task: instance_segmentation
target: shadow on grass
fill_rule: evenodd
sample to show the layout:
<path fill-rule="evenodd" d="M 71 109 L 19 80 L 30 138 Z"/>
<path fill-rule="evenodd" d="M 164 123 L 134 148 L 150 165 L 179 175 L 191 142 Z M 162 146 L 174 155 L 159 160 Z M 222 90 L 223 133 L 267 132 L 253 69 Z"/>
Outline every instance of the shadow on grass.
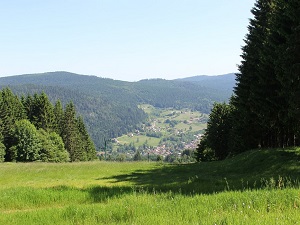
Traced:
<path fill-rule="evenodd" d="M 95 203 L 99 203 L 106 202 L 110 199 L 115 198 L 119 198 L 127 194 L 133 193 L 133 188 L 129 187 L 117 187 L 119 186 L 112 187 L 94 186 L 96 187 L 92 187 L 85 190 L 88 191 L 88 192 L 90 196 L 90 200 Z"/>
<path fill-rule="evenodd" d="M 48 195 L 52 199 L 63 202 L 69 200 L 77 204 L 94 203 L 100 203 L 109 201 L 111 199 L 119 199 L 127 195 L 165 193 L 173 195 L 179 194 L 191 196 L 197 194 L 212 194 L 225 191 L 240 191 L 256 189 L 275 189 L 289 187 L 293 187 L 300 188 L 299 178 L 300 176 L 300 151 L 264 150 L 258 151 L 251 151 L 220 162 L 200 163 L 182 165 L 168 164 L 152 164 L 151 169 L 141 169 L 131 172 L 99 179 L 105 179 L 112 184 L 108 187 L 104 186 L 93 186 L 85 188 L 80 188 L 65 186 L 61 186 L 53 187 L 44 192 L 39 193 L 39 190 L 30 189 L 27 193 L 35 192 L 39 196 L 44 196 Z M 15 192 L 13 190 L 11 194 L 13 196 Z"/>
<path fill-rule="evenodd" d="M 46 188 L 46 192 L 44 192 L 44 194 L 50 196 L 54 196 L 54 198 L 57 198 L 57 196 L 60 196 L 57 201 L 68 199 L 71 201 L 82 203 L 101 203 L 106 202 L 110 199 L 115 198 L 119 198 L 127 194 L 133 193 L 134 191 L 133 187 L 127 186 L 121 186 L 123 187 L 117 186 L 110 187 L 98 186 L 93 186 L 85 188 L 72 187 L 70 186 L 63 185 L 61 186 L 57 186 L 49 188 Z M 33 194 L 36 194 L 39 190 L 33 189 L 35 188 L 30 188 L 31 192 L 33 192 Z"/>
<path fill-rule="evenodd" d="M 113 176 L 105 178 L 104 179 L 114 180 L 110 183 L 119 183 L 128 182 L 134 186 L 138 189 L 142 188 L 150 192 L 167 192 L 171 191 L 176 193 L 187 194 L 199 194 L 201 193 L 206 194 L 224 191 L 226 186 L 226 181 L 224 178 L 223 174 L 218 173 L 218 168 L 216 167 L 211 171 L 202 170 L 200 164 L 197 163 L 193 164 L 176 164 L 168 164 L 162 165 L 158 164 L 157 167 L 151 170 L 135 171 L 131 173 Z M 216 164 L 215 162 L 210 164 Z"/>
<path fill-rule="evenodd" d="M 155 190 L 159 192 L 168 192 L 170 191 L 189 195 L 194 194 L 210 194 L 229 190 L 240 191 L 252 189 L 293 187 L 299 187 L 300 168 L 299 159 L 300 161 L 299 151 L 285 151 L 281 150 L 260 150 L 250 151 L 220 162 L 199 163 L 179 165 L 171 164 L 158 164 L 153 170 L 138 170 L 130 173 L 108 177 L 103 179 L 109 179 L 113 183 L 128 182 L 139 188 L 143 188 L 149 191 Z"/>
<path fill-rule="evenodd" d="M 165 193 L 172 195 L 182 194 L 182 195 L 209 194 L 226 191 L 240 191 L 256 189 L 281 189 L 287 187 L 300 188 L 300 149 L 294 150 L 264 150 L 250 151 L 220 162 L 200 163 L 182 165 L 162 164 L 152 164 L 146 169 L 141 169 L 121 174 L 98 179 L 106 179 L 108 186 L 102 186 L 96 185 L 83 188 L 68 186 L 69 185 L 44 188 L 26 187 L 18 187 L 3 189 L 0 196 L 0 201 L 2 205 L 2 210 L 8 206 L 12 206 L 12 208 L 29 209 L 37 207 L 44 207 L 47 205 L 56 205 L 58 206 L 95 203 L 105 203 L 112 199 L 121 199 L 126 196 L 133 196 L 146 193 L 150 195 L 154 195 L 158 193 Z"/>

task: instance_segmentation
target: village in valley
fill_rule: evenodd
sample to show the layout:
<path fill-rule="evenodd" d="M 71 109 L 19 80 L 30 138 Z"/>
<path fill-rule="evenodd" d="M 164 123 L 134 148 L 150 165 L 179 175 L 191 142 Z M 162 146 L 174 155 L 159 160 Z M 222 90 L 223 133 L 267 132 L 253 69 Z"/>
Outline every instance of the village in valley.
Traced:
<path fill-rule="evenodd" d="M 158 160 L 173 161 L 177 159 L 191 157 L 192 152 L 196 149 L 205 130 L 208 118 L 208 115 L 200 112 L 187 109 L 183 109 L 179 110 L 170 108 L 168 109 L 160 109 L 150 105 L 141 105 L 140 108 L 144 110 L 148 115 L 148 120 L 139 126 L 135 131 L 111 140 L 110 147 L 106 156 L 108 159 L 121 161 L 133 159 L 136 154 L 140 154 L 141 158 L 145 160 Z M 97 153 L 102 156 L 106 153 L 104 151 Z"/>

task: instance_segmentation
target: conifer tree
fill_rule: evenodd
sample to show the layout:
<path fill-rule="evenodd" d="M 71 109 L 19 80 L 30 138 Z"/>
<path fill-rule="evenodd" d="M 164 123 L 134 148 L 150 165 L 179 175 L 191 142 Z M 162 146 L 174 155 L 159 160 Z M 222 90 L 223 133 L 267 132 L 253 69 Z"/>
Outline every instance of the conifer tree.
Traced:
<path fill-rule="evenodd" d="M 236 123 L 233 128 L 232 133 L 232 139 L 237 143 L 241 143 L 235 147 L 244 150 L 251 148 L 262 147 L 285 147 L 299 144 L 299 105 L 300 93 L 299 68 L 300 36 L 299 32 L 300 28 L 300 11 L 299 6 L 300 2 L 295 0 L 269 0 L 265 1 L 261 0 L 257 0 L 255 7 L 252 11 L 254 15 L 254 19 L 250 20 L 249 33 L 246 40 L 246 44 L 243 48 L 243 60 L 239 68 L 240 72 L 237 76 L 237 85 L 233 102 L 236 108 Z"/>
<path fill-rule="evenodd" d="M 281 123 L 283 124 L 280 138 L 282 147 L 287 146 L 298 145 L 300 144 L 299 140 L 300 114 L 299 110 L 300 108 L 300 37 L 300 2 L 296 0 L 290 0 L 286 1 L 280 0 L 276 0 L 276 10 L 273 17 L 272 37 L 271 42 L 272 46 L 274 46 L 275 52 L 274 59 L 276 67 L 276 77 L 280 83 L 281 87 L 280 94 L 285 103 L 280 112 Z"/>
<path fill-rule="evenodd" d="M 41 128 L 46 130 L 49 129 L 51 130 L 53 128 L 54 120 L 54 115 L 53 106 L 48 98 L 48 97 L 43 91 L 40 95 L 36 94 L 34 95 L 33 99 L 33 103 L 32 110 L 33 108 L 32 117 L 33 121 L 32 122 L 37 128 Z"/>
<path fill-rule="evenodd" d="M 234 153 L 244 151 L 248 149 L 260 147 L 284 147 L 300 145 L 300 0 L 257 0 L 252 11 L 254 18 L 250 20 L 249 31 L 245 41 L 246 45 L 243 48 L 242 60 L 237 77 L 237 85 L 235 89 L 235 96 L 232 97 L 231 102 L 234 107 L 233 115 L 234 121 L 230 134 L 229 151 Z M 198 158 L 204 157 L 205 146 L 211 147 L 214 152 L 219 148 L 209 141 L 210 136 L 214 141 L 223 129 L 219 129 L 213 130 L 209 127 L 213 124 L 208 123 L 208 128 L 205 138 L 201 143 L 205 145 L 198 147 Z M 226 120 L 226 115 L 221 117 Z"/>
<path fill-rule="evenodd" d="M 53 129 L 57 134 L 61 135 L 62 131 L 62 125 L 64 114 L 64 113 L 61 101 L 59 99 L 55 104 L 53 111 L 54 111 L 54 118 Z"/>
<path fill-rule="evenodd" d="M 23 106 L 21 102 L 17 96 L 15 96 L 9 88 L 4 88 L 0 93 L 0 124 L 1 128 L 0 131 L 2 132 L 3 140 L 3 144 L 5 145 L 6 149 L 6 153 L 5 157 L 6 161 L 11 161 L 11 156 L 7 150 L 13 145 L 14 145 L 13 132 L 14 126 L 16 121 L 27 118 L 24 112 Z"/>
<path fill-rule="evenodd" d="M 233 110 L 232 106 L 225 103 L 215 103 L 211 112 L 209 118 L 207 125 L 206 133 L 201 144 L 204 144 L 204 148 L 198 148 L 198 158 L 203 160 L 205 158 L 204 154 L 204 150 L 211 148 L 214 153 L 214 157 L 219 160 L 226 158 L 229 153 L 229 149 L 230 131 L 232 128 L 232 114 Z"/>
<path fill-rule="evenodd" d="M 62 123 L 62 136 L 65 146 L 66 150 L 69 152 L 71 161 L 79 161 L 85 159 L 86 153 L 83 153 L 81 146 L 79 133 L 77 125 L 75 107 L 74 105 L 71 101 L 70 103 L 66 105 L 66 108 L 64 112 L 64 115 Z"/>
<path fill-rule="evenodd" d="M 82 117 L 78 117 L 77 120 L 77 124 L 80 135 L 81 143 L 83 151 L 86 153 L 86 160 L 88 160 L 90 161 L 95 159 L 96 157 L 96 150 L 94 144 L 91 139 L 87 131 L 86 130 L 85 125 L 83 121 Z"/>
<path fill-rule="evenodd" d="M 253 13 L 254 18 L 250 20 L 250 24 L 248 27 L 248 33 L 245 40 L 246 45 L 242 48 L 243 52 L 241 56 L 243 59 L 239 67 L 240 72 L 236 75 L 237 85 L 235 89 L 235 95 L 232 99 L 232 103 L 236 109 L 234 113 L 235 123 L 231 132 L 232 138 L 232 143 L 230 146 L 232 152 L 238 152 L 253 148 L 257 148 L 261 143 L 264 135 L 269 126 L 264 124 L 266 120 L 269 121 L 271 116 L 267 114 L 272 106 L 273 102 L 272 96 L 276 96 L 277 89 L 277 84 L 272 67 L 272 64 L 268 64 L 269 60 L 266 47 L 268 42 L 268 38 L 270 30 L 270 18 L 273 8 L 273 0 L 258 0 L 251 12 Z"/>

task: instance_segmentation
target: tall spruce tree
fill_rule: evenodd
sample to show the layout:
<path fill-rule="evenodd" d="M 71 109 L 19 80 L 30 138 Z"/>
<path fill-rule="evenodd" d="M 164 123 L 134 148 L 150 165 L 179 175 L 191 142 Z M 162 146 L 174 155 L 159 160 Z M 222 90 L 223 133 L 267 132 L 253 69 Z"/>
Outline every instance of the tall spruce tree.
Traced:
<path fill-rule="evenodd" d="M 86 155 L 86 160 L 90 161 L 95 159 L 96 157 L 96 150 L 95 146 L 90 137 L 85 127 L 85 125 L 83 120 L 81 116 L 77 118 L 77 122 L 78 130 L 79 131 L 82 148 Z"/>
<path fill-rule="evenodd" d="M 235 123 L 231 132 L 232 137 L 231 152 L 240 152 L 248 149 L 255 148 L 262 144 L 262 139 L 268 131 L 270 126 L 265 124 L 272 116 L 267 114 L 272 111 L 274 101 L 273 100 L 277 92 L 277 83 L 275 77 L 274 70 L 271 63 L 270 65 L 266 46 L 268 45 L 268 38 L 270 31 L 270 20 L 273 9 L 273 0 L 258 0 L 251 12 L 254 16 L 254 18 L 250 20 L 250 24 L 248 27 L 248 33 L 245 40 L 246 45 L 242 48 L 243 52 L 241 56 L 242 57 L 242 61 L 239 67 L 239 72 L 236 76 L 237 85 L 235 88 L 235 97 L 233 97 L 232 102 L 236 109 L 234 117 L 235 117 Z"/>
<path fill-rule="evenodd" d="M 83 152 L 82 146 L 80 141 L 80 137 L 77 124 L 76 117 L 76 113 L 74 104 L 71 101 L 68 105 L 67 103 L 64 113 L 64 115 L 62 123 L 62 136 L 65 146 L 66 149 L 69 153 L 71 162 L 85 160 L 86 158 L 86 154 L 87 153 Z"/>
<path fill-rule="evenodd" d="M 0 103 L 1 101 L 0 108 L 0 122 L 1 130 L 3 138 L 3 144 L 4 144 L 6 148 L 6 152 L 5 159 L 7 161 L 11 161 L 12 157 L 9 152 L 8 149 L 15 144 L 14 142 L 13 133 L 15 122 L 22 119 L 25 119 L 26 117 L 23 107 L 22 103 L 21 102 L 17 96 L 15 96 L 9 88 L 5 88 L 1 91 L 0 96 Z"/>
<path fill-rule="evenodd" d="M 53 128 L 54 120 L 54 115 L 53 106 L 50 101 L 47 95 L 43 92 L 39 95 L 35 93 L 33 99 L 33 104 L 32 108 L 33 110 L 32 115 L 33 119 L 32 123 L 38 128 L 41 128 L 46 130 L 50 130 Z"/>
<path fill-rule="evenodd" d="M 33 109 L 34 105 L 33 101 L 34 101 L 32 96 L 28 94 L 26 97 L 24 96 L 21 97 L 21 101 L 23 105 L 23 107 L 27 116 L 27 118 L 29 121 L 33 121 Z"/>
<path fill-rule="evenodd" d="M 62 125 L 64 114 L 64 113 L 61 101 L 59 99 L 55 104 L 53 111 L 54 111 L 54 119 L 53 128 L 56 133 L 60 135 L 61 135 L 62 131 Z"/>
<path fill-rule="evenodd" d="M 224 103 L 215 103 L 211 112 L 209 116 L 205 137 L 203 140 L 205 140 L 205 147 L 213 150 L 214 154 L 214 158 L 220 160 L 224 159 L 228 156 L 229 152 L 230 131 L 232 128 L 232 115 L 233 109 L 231 105 Z M 198 150 L 203 152 L 203 149 L 198 149 Z"/>
<path fill-rule="evenodd" d="M 276 65 L 276 77 L 280 83 L 281 87 L 280 94 L 285 103 L 280 112 L 281 123 L 283 124 L 280 135 L 280 142 L 282 147 L 286 146 L 299 145 L 300 111 L 300 36 L 300 2 L 296 0 L 289 0 L 285 1 L 281 0 L 276 0 L 276 10 L 273 17 L 272 38 L 270 41 L 275 50 L 274 60 Z"/>
<path fill-rule="evenodd" d="M 299 144 L 299 132 L 300 122 L 299 118 L 300 100 L 300 65 L 300 44 L 300 11 L 299 6 L 300 2 L 295 0 L 267 0 L 269 1 L 258 0 L 252 12 L 254 15 L 254 19 L 250 20 L 249 33 L 246 40 L 246 45 L 243 49 L 242 62 L 239 68 L 240 72 L 237 76 L 237 86 L 235 90 L 236 95 L 233 102 L 237 110 L 236 120 L 237 122 L 233 129 L 232 135 L 235 140 L 240 139 L 244 145 L 244 150 L 257 147 L 285 147 Z"/>
<path fill-rule="evenodd" d="M 234 92 L 236 95 L 231 98 L 231 103 L 234 107 L 233 114 L 234 120 L 229 138 L 229 152 L 235 153 L 258 147 L 283 147 L 300 145 L 300 0 L 257 0 L 252 11 L 254 18 L 250 20 L 250 24 L 248 28 L 249 32 L 246 37 L 242 55 L 242 61 L 239 67 L 239 72 L 236 76 L 237 85 Z M 205 139 L 201 143 L 210 147 L 216 152 L 219 147 L 210 142 L 208 138 L 216 139 L 223 129 L 222 127 L 215 130 L 207 129 Z M 199 145 L 198 149 L 200 152 L 197 156 L 199 159 L 204 156 L 205 147 Z M 221 121 L 227 117 L 219 113 Z M 208 128 L 214 123 L 209 122 Z"/>

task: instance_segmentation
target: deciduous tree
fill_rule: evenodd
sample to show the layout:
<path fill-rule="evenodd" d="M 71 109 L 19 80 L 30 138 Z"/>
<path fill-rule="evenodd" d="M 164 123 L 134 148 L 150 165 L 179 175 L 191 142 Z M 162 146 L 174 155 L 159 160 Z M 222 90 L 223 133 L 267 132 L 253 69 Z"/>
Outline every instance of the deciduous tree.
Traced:
<path fill-rule="evenodd" d="M 14 132 L 14 137 L 16 141 L 15 149 L 16 151 L 16 160 L 19 161 L 26 162 L 35 161 L 40 159 L 39 152 L 41 145 L 40 140 L 39 140 L 37 131 L 34 125 L 29 122 L 31 121 L 23 119 L 25 120 L 16 121 Z"/>

